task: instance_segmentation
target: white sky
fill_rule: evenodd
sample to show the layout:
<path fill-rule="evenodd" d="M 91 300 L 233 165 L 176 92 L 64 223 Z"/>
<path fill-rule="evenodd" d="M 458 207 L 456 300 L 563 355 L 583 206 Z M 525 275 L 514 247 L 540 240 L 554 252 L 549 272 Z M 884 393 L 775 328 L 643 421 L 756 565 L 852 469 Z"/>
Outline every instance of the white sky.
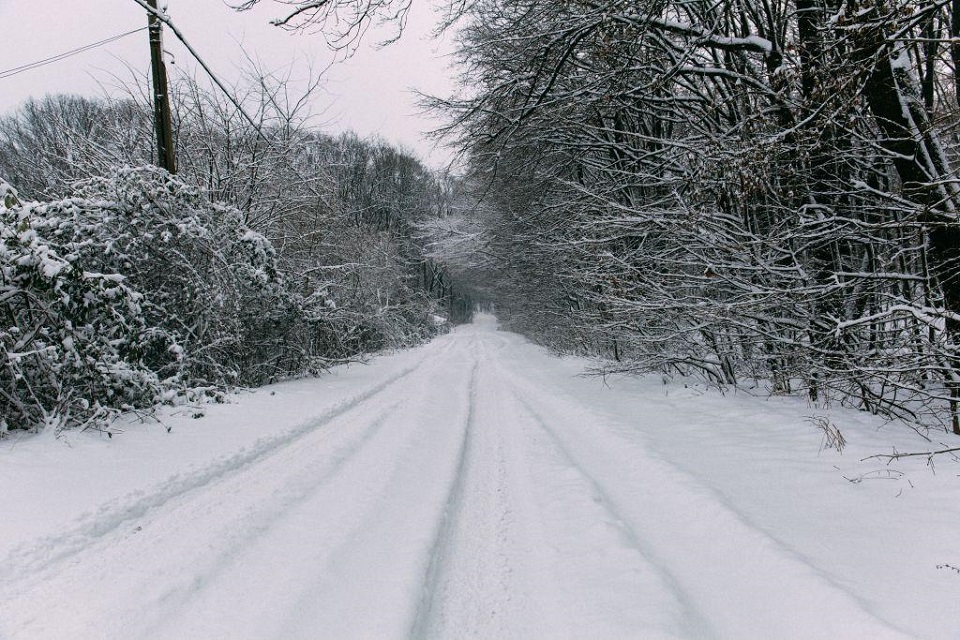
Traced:
<path fill-rule="evenodd" d="M 379 50 L 374 47 L 378 34 L 372 31 L 354 57 L 331 68 L 314 105 L 318 126 L 331 133 L 350 128 L 363 136 L 377 134 L 416 153 L 437 168 L 450 158 L 447 151 L 435 148 L 421 134 L 439 124 L 421 114 L 411 89 L 446 96 L 452 87 L 446 54 L 450 49 L 449 40 L 438 42 L 429 38 L 434 19 L 427 0 L 415 0 L 408 28 L 399 42 Z M 321 35 L 287 32 L 267 24 L 270 19 L 282 15 L 285 7 L 265 0 L 254 10 L 237 14 L 222 0 L 160 0 L 181 32 L 228 86 L 238 79 L 244 59 L 241 47 L 268 69 L 283 70 L 293 65 L 293 78 L 306 78 L 310 62 L 318 72 L 333 59 Z M 146 25 L 146 12 L 131 0 L 0 0 L 0 72 L 81 47 Z M 148 38 L 145 31 L 58 62 L 0 80 L 0 113 L 7 113 L 29 97 L 40 97 L 49 93 L 103 94 L 103 88 L 131 78 L 127 65 L 141 73 L 149 72 Z M 185 71 L 201 76 L 191 57 L 171 33 L 166 33 L 164 43 L 176 64 L 167 64 L 170 75 Z"/>

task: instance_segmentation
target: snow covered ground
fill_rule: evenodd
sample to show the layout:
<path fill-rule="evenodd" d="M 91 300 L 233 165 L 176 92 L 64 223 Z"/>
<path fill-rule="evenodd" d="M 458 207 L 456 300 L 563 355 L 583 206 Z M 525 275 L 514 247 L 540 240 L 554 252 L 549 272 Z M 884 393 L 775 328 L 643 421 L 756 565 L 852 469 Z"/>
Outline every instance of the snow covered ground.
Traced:
<path fill-rule="evenodd" d="M 344 367 L 321 379 L 283 383 L 238 396 L 232 404 L 170 410 L 158 422 L 133 420 L 114 438 L 72 433 L 58 441 L 36 438 L 0 442 L 0 638 L 827 638 L 960 637 L 960 506 L 960 465 L 944 459 L 932 474 L 922 459 L 886 463 L 861 459 L 873 453 L 926 448 L 912 432 L 851 411 L 810 406 L 801 400 L 720 393 L 657 379 L 579 378 L 585 361 L 556 358 L 483 317 L 419 349 L 379 358 L 369 365 Z M 849 441 L 843 453 L 821 449 L 822 435 L 808 419 L 827 415 Z"/>

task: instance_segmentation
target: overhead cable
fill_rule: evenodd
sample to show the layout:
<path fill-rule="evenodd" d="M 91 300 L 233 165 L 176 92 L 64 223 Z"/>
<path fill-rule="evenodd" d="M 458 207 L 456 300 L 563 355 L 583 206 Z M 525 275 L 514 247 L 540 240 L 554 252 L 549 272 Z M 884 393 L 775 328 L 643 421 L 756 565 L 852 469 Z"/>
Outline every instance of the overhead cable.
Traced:
<path fill-rule="evenodd" d="M 145 30 L 149 27 L 142 27 L 96 42 L 40 60 L 9 69 L 0 71 L 0 80 L 10 77 L 44 66 L 113 42 Z"/>

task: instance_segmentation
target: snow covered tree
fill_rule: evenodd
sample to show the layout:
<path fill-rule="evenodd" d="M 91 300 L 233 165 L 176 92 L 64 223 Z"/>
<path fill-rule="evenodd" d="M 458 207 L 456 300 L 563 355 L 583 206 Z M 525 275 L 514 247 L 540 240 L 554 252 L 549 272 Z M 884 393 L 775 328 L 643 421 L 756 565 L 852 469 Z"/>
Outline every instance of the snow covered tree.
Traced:
<path fill-rule="evenodd" d="M 615 368 L 696 372 L 719 384 L 738 384 L 745 378 L 767 378 L 779 392 L 805 388 L 814 399 L 830 396 L 929 425 L 947 420 L 957 432 L 955 317 L 955 188 L 944 132 L 956 119 L 949 64 L 936 44 L 949 18 L 945 4 L 888 4 L 861 10 L 843 3 L 604 3 L 487 0 L 469 5 L 461 42 L 465 98 L 442 101 L 477 174 L 486 177 L 485 193 L 519 193 L 530 184 L 535 195 L 518 208 L 506 197 L 491 235 L 523 225 L 527 242 L 501 245 L 503 264 L 520 264 L 531 252 L 557 276 L 540 314 L 570 313 L 576 319 L 567 341 L 572 349 L 590 334 L 596 348 L 622 362 Z M 534 277 L 514 295 L 525 301 L 543 293 L 542 280 Z M 556 325 L 535 322 L 539 339 L 557 342 Z"/>
<path fill-rule="evenodd" d="M 152 139 L 151 113 L 130 100 L 104 100 L 65 95 L 56 95 L 37 100 L 30 99 L 11 113 L 0 118 L 0 174 L 17 187 L 26 199 L 52 199 L 62 197 L 68 192 L 70 184 L 78 180 L 106 174 L 116 166 L 145 164 L 149 162 Z"/>

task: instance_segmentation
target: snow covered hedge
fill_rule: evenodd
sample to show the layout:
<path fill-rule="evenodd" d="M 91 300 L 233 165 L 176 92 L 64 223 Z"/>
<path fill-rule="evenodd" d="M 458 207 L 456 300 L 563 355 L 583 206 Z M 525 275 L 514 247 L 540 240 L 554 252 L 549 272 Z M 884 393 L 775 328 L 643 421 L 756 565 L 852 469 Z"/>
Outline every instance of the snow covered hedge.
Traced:
<path fill-rule="evenodd" d="M 86 268 L 76 249 L 56 240 L 52 227 L 58 224 L 41 216 L 33 206 L 20 206 L 8 191 L 0 210 L 0 430 L 40 426 L 56 429 L 104 420 L 121 407 L 149 405 L 157 396 L 161 386 L 157 375 L 143 363 L 150 353 L 169 350 L 175 343 L 161 331 L 149 326 L 142 309 L 143 296 L 130 288 L 123 277 Z"/>
<path fill-rule="evenodd" d="M 91 179 L 78 184 L 72 197 L 54 202 L 21 204 L 6 185 L 0 216 L 0 429 L 33 428 L 42 425 L 54 429 L 100 423 L 123 408 L 149 405 L 182 391 L 201 389 L 214 390 L 236 383 L 255 384 L 277 375 L 317 368 L 323 361 L 313 347 L 325 330 L 326 301 L 294 294 L 278 274 L 273 246 L 262 236 L 247 228 L 238 210 L 207 201 L 199 191 L 157 168 L 122 168 L 109 177 Z"/>
<path fill-rule="evenodd" d="M 41 213 L 54 226 L 53 235 L 71 246 L 88 263 L 107 273 L 121 273 L 148 301 L 143 310 L 149 323 L 174 336 L 183 347 L 184 353 L 157 352 L 148 364 L 167 380 L 172 377 L 189 385 L 213 385 L 241 381 L 249 338 L 261 329 L 264 309 L 282 301 L 284 290 L 276 269 L 273 249 L 267 240 L 246 227 L 238 210 L 207 201 L 198 190 L 153 166 L 134 169 L 122 169 L 109 178 L 96 178 L 80 183 L 73 198 L 40 206 Z"/>

